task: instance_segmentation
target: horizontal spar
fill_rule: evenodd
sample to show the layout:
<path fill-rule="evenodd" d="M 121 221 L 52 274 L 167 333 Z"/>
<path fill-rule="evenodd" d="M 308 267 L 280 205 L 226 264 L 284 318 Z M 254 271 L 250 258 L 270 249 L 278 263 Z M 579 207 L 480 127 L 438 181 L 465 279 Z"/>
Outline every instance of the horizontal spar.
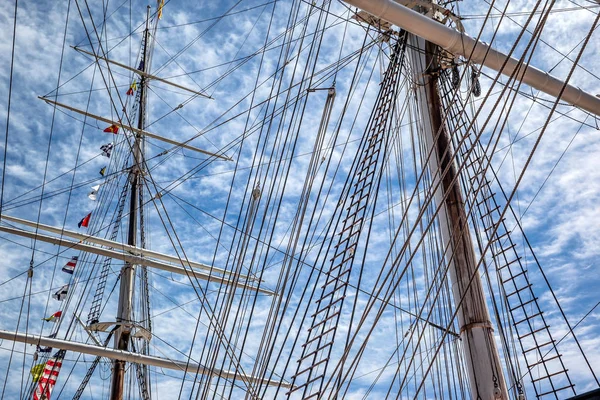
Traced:
<path fill-rule="evenodd" d="M 73 49 L 79 52 L 93 57 L 98 60 L 102 60 L 106 62 L 128 70 L 146 78 L 164 83 L 169 85 L 189 92 L 202 97 L 209 99 L 213 99 L 212 97 L 203 93 L 193 90 L 181 85 L 171 82 L 167 80 L 137 69 L 130 67 L 126 65 L 110 59 L 104 57 L 98 56 L 91 52 L 86 51 L 80 48 L 71 46 Z"/>
<path fill-rule="evenodd" d="M 453 54 L 465 57 L 476 63 L 481 64 L 493 70 L 498 71 L 507 76 L 511 76 L 518 67 L 522 68 L 517 74 L 516 79 L 530 86 L 554 97 L 558 97 L 565 82 L 526 63 L 521 63 L 516 59 L 508 56 L 492 48 L 488 45 L 478 41 L 465 34 L 459 32 L 391 0 L 344 0 L 344 1 L 422 38 L 443 48 Z M 600 99 L 572 85 L 567 85 L 560 98 L 569 103 L 600 117 Z M 506 60 L 506 65 L 502 68 Z"/>
<path fill-rule="evenodd" d="M 147 249 L 141 248 L 118 242 L 94 236 L 87 235 L 43 224 L 39 224 L 35 222 L 3 214 L 1 214 L 0 219 L 24 225 L 38 229 L 77 239 L 82 242 L 86 242 L 121 250 L 130 254 L 153 258 L 168 262 L 182 265 L 191 268 L 196 268 L 223 275 L 233 275 L 233 272 L 218 268 L 205 264 L 191 261 L 187 261 L 178 257 L 161 253 Z M 245 275 L 240 274 L 237 279 L 244 280 L 249 279 L 256 282 L 259 279 L 249 278 Z"/>
<path fill-rule="evenodd" d="M 140 364 L 206 375 L 219 376 L 225 379 L 234 379 L 254 384 L 258 383 L 273 386 L 279 386 L 287 388 L 292 386 L 288 383 L 266 379 L 229 371 L 209 368 L 193 362 L 173 360 L 130 352 L 121 350 L 113 349 L 77 342 L 36 336 L 29 334 L 0 330 L 0 339 L 8 340 L 27 344 L 44 346 L 82 353 Z"/>
<path fill-rule="evenodd" d="M 272 291 L 243 283 L 239 281 L 235 282 L 225 277 L 218 276 L 188 268 L 168 264 L 135 255 L 124 253 L 114 250 L 98 247 L 91 245 L 50 236 L 38 234 L 20 229 L 0 226 L 0 232 L 4 232 L 57 245 L 112 258 L 121 260 L 136 265 L 141 265 L 158 269 L 182 275 L 192 276 L 199 279 L 212 282 L 230 285 L 270 295 L 276 295 Z"/>
<path fill-rule="evenodd" d="M 111 125 L 134 132 L 140 135 L 161 141 L 177 147 L 183 148 L 228 161 L 232 161 L 232 159 L 226 156 L 206 151 L 190 145 L 185 142 L 182 143 L 153 133 L 124 124 L 120 122 L 111 120 L 111 119 L 96 115 L 59 102 L 43 97 L 38 96 L 38 98 L 51 105 L 58 106 L 105 123 Z"/>

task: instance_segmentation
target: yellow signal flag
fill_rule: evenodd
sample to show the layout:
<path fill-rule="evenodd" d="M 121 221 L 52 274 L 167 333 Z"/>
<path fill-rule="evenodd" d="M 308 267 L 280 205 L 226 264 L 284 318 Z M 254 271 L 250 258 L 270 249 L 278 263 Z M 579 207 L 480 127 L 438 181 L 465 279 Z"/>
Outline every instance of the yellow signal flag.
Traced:
<path fill-rule="evenodd" d="M 157 0 L 158 8 L 158 9 L 157 13 L 158 19 L 162 19 L 163 12 L 162 14 L 162 12 L 164 4 L 164 0 Z"/>
<path fill-rule="evenodd" d="M 30 371 L 30 372 L 32 376 L 32 380 L 33 382 L 37 382 L 39 380 L 43 373 L 45 367 L 45 363 L 44 363 L 33 366 Z"/>

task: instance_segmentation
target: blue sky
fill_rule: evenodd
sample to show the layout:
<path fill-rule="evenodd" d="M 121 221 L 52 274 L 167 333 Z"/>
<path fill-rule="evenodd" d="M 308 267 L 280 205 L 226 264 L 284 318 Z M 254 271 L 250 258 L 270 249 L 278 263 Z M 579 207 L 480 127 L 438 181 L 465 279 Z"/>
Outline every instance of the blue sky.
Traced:
<path fill-rule="evenodd" d="M 195 2 L 172 0 L 166 6 L 157 33 L 152 69 L 154 74 L 207 93 L 215 99 L 192 98 L 185 92 L 157 83 L 150 88 L 147 130 L 180 141 L 195 137 L 191 145 L 230 156 L 234 160 L 206 162 L 206 157 L 183 149 L 160 155 L 168 146 L 153 140 L 147 144 L 149 198 L 162 190 L 162 199 L 146 205 L 148 247 L 172 255 L 182 246 L 189 259 L 230 268 L 241 265 L 244 272 L 263 273 L 266 288 L 276 288 L 311 159 L 327 91 L 317 91 L 297 103 L 305 108 L 301 125 L 292 107 L 263 124 L 266 115 L 289 101 L 282 89 L 275 102 L 264 103 L 272 94 L 276 66 L 286 64 L 281 87 L 295 96 L 302 75 L 313 38 L 293 42 L 285 58 L 279 53 L 291 3 L 278 1 L 263 62 L 260 52 L 245 63 L 224 64 L 253 54 L 264 46 L 273 3 L 244 0 L 232 10 L 240 11 L 211 25 L 235 2 Z M 109 76 L 106 67 L 101 75 L 90 58 L 71 50 L 70 45 L 91 49 L 75 4 L 72 0 L 65 34 L 68 2 L 19 3 L 3 198 L 6 214 L 41 222 L 76 231 L 79 220 L 92 210 L 94 219 L 87 232 L 104 237 L 126 175 L 123 171 L 127 146 L 123 136 L 103 133 L 106 124 L 54 109 L 36 97 L 56 92 L 61 56 L 64 51 L 58 100 L 115 120 L 120 113 L 127 89 L 133 78 L 129 71 L 111 67 L 113 81 L 102 81 Z M 554 291 L 573 325 L 597 303 L 600 205 L 597 121 L 563 104 L 545 132 L 512 204 Z M 305 262 L 314 263 L 324 227 L 332 215 L 376 96 L 388 49 L 373 43 L 360 61 L 365 63 L 338 134 L 334 136 L 357 62 L 355 58 L 335 76 L 337 94 L 322 151 L 332 162 L 328 169 L 320 164 L 307 208 L 322 213 L 320 221 L 309 229 L 315 234 Z M 69 280 L 59 269 L 75 252 L 2 234 L 0 244 L 3 256 L 0 267 L 0 329 L 15 330 L 23 293 L 29 292 L 24 275 L 33 256 L 35 272 L 18 330 L 47 335 L 53 327 L 40 321 L 62 305 L 50 299 L 50 288 L 58 288 Z M 207 313 L 218 301 L 213 284 L 202 306 L 187 278 L 154 271 L 150 273 L 151 310 L 154 316 L 152 350 L 156 356 L 184 359 L 189 350 L 200 309 L 199 338 L 206 336 Z M 374 226 L 361 284 L 367 291 L 375 285 L 378 271 L 393 268 L 384 256 L 390 245 L 390 232 L 398 229 L 403 200 L 416 187 L 409 169 L 402 190 L 391 181 L 400 156 L 412 161 L 411 130 L 405 127 L 394 143 L 375 213 Z M 564 78 L 572 65 L 563 55 L 574 58 L 599 8 L 570 10 L 588 2 L 560 1 L 550 15 L 531 63 Z M 509 194 L 548 115 L 548 108 L 518 95 L 492 161 L 504 188 Z M 383 398 L 397 367 L 382 368 L 396 347 L 392 340 L 411 332 L 411 317 L 386 309 L 376 327 L 347 396 L 362 399 L 379 371 L 383 371 L 370 398 Z M 146 2 L 108 2 L 106 24 L 99 4 L 89 4 L 97 30 L 105 29 L 102 45 L 111 59 L 136 67 Z M 363 46 L 364 29 L 352 23 L 346 28 L 335 15 L 346 16 L 347 10 L 341 3 L 333 3 L 318 59 L 314 66 L 319 88 L 329 88 L 334 80 L 325 67 Z M 74 313 L 86 318 L 94 288 L 87 287 L 86 277 L 101 264 L 83 256 L 75 287 L 58 332 L 80 342 L 89 340 L 79 327 L 67 329 Z M 6 370 L 12 344 L 5 340 L 0 345 L 0 381 L 7 377 L 6 398 L 15 398 L 21 389 L 21 377 L 32 365 L 33 346 L 16 345 L 9 374 Z M 494 16 L 484 27 L 482 37 L 488 43 L 500 23 L 494 45 L 507 52 L 527 17 L 518 14 L 532 8 L 531 1 L 512 1 L 508 9 L 513 21 Z M 556 340 L 567 333 L 530 252 L 524 252 L 524 261 Z M 273 298 L 259 295 L 241 362 L 251 372 Z M 594 74 L 600 44 L 595 33 L 573 75 L 572 83 L 593 94 L 600 93 L 600 81 Z M 559 347 L 579 391 L 596 387 L 569 335 Z M 597 309 L 575 330 L 597 370 L 599 315 Z M 176 371 L 153 370 L 153 394 L 159 398 L 176 398 L 182 385 Z M 489 6 L 482 2 L 466 1 L 459 4 L 466 30 L 475 37 Z M 412 309 L 410 290 L 424 294 L 423 260 L 414 262 L 415 284 L 403 280 L 393 300 Z M 0 9 L 0 48 L 5 55 L 11 55 L 14 4 Z M 10 57 L 0 59 L 0 121 L 6 122 Z M 251 203 L 249 195 L 258 182 L 263 191 L 249 239 L 242 240 Z M 103 362 L 92 383 L 94 396 L 107 397 L 109 364 Z M 86 366 L 81 365 L 56 388 L 66 397 L 75 391 Z M 107 164 L 110 174 L 100 192 L 103 208 L 86 198 L 91 186 L 104 181 L 97 172 Z M 294 310 L 311 270 L 293 262 L 300 279 L 289 299 Z M 367 295 L 350 296 L 342 320 L 342 335 L 348 331 L 350 303 L 364 311 Z M 283 325 L 302 339 L 305 331 L 287 313 Z M 114 140 L 116 150 L 110 160 L 99 155 L 101 145 Z M 331 190 L 329 202 L 316 198 L 316 186 L 322 182 Z M 477 125 L 483 126 L 499 87 L 484 105 Z M 102 320 L 114 319 L 115 293 L 109 299 Z M 114 261 L 107 289 L 112 290 L 121 263 Z M 521 250 L 525 246 L 512 217 L 507 219 Z M 38 201 L 45 170 L 47 199 Z M 491 115 L 491 126 L 508 112 L 500 109 Z M 193 390 L 191 378 L 181 388 L 184 398 Z M 230 315 L 241 308 L 241 296 L 235 296 Z M 198 340 L 191 354 L 200 360 L 202 346 Z M 439 339 L 439 332 L 427 331 L 425 341 Z M 483 94 L 492 81 L 482 75 Z M 171 221 L 166 231 L 160 219 L 168 215 Z M 82 9 L 86 27 L 91 28 L 87 10 Z M 310 33 L 317 23 L 315 16 L 306 27 Z M 76 356 L 70 355 L 66 364 L 69 371 Z M 241 263 L 239 246 L 247 248 Z M 407 111 L 402 122 L 416 117 Z M 110 104 L 107 85 L 117 106 Z M 427 352 L 430 346 L 422 345 L 415 350 Z M 309 219 L 302 223 L 304 237 Z M 258 81 L 255 98 L 250 94 Z M 355 268 L 351 281 L 359 279 Z M 388 208 L 396 213 L 390 221 Z M 250 102 L 258 106 L 247 112 Z M 301 25 L 293 34 L 300 37 Z"/>

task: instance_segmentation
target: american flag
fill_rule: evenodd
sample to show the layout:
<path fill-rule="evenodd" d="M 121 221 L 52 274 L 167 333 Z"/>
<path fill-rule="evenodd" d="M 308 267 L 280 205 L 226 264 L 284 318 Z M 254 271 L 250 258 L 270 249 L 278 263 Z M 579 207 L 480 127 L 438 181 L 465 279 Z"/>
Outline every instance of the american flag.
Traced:
<path fill-rule="evenodd" d="M 47 361 L 37 387 L 33 394 L 33 400 L 50 400 L 50 396 L 59 374 L 65 354 L 65 350 L 60 350 L 51 358 Z"/>
<path fill-rule="evenodd" d="M 65 272 L 69 274 L 73 274 L 76 264 L 78 260 L 78 256 L 73 256 L 71 260 L 68 262 L 66 264 L 62 269 L 63 272 Z"/>

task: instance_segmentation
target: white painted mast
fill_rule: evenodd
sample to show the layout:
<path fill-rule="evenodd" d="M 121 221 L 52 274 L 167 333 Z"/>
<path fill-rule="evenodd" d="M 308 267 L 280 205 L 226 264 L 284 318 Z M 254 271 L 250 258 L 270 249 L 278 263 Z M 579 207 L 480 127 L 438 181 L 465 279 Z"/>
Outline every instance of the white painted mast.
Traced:
<path fill-rule="evenodd" d="M 492 326 L 480 277 L 476 269 L 477 263 L 473 249 L 459 181 L 455 179 L 456 170 L 451 157 L 452 152 L 449 134 L 443 127 L 443 122 L 440 115 L 441 104 L 437 92 L 435 78 L 428 73 L 428 68 L 436 69 L 435 50 L 436 46 L 414 35 L 410 35 L 411 46 L 407 49 L 414 74 L 416 84 L 415 93 L 421 115 L 420 131 L 426 144 L 426 154 L 433 154 L 429 157 L 428 165 L 432 175 L 432 186 L 440 183 L 434 193 L 435 204 L 440 208 L 438 217 L 443 243 L 442 249 L 446 249 L 444 257 L 448 265 L 453 297 L 456 304 L 461 304 L 458 310 L 458 322 L 472 398 L 484 400 L 509 400 L 498 351 L 494 339 Z M 445 176 L 441 178 L 441 172 L 449 168 Z"/>
<path fill-rule="evenodd" d="M 452 159 L 443 153 L 452 154 L 450 140 L 441 118 L 441 106 L 433 75 L 428 73 L 437 66 L 435 56 L 441 48 L 452 54 L 461 56 L 508 76 L 515 74 L 514 78 L 553 97 L 559 97 L 571 104 L 595 115 L 600 115 L 600 99 L 527 64 L 506 55 L 468 36 L 392 0 L 343 0 L 378 18 L 398 26 L 410 33 L 414 48 L 408 50 L 415 75 L 416 87 L 415 92 L 421 113 L 422 129 L 428 153 L 433 150 L 433 155 L 429 159 L 429 167 L 436 180 L 443 179 L 434 196 L 437 204 L 440 208 L 439 218 L 444 246 L 450 250 L 444 255 L 448 263 L 454 301 L 459 304 L 458 315 L 461 336 L 473 399 L 492 400 L 509 399 L 480 277 L 476 269 L 477 264 L 468 227 L 463 200 Z M 448 173 L 441 179 L 439 174 L 448 168 Z"/>

